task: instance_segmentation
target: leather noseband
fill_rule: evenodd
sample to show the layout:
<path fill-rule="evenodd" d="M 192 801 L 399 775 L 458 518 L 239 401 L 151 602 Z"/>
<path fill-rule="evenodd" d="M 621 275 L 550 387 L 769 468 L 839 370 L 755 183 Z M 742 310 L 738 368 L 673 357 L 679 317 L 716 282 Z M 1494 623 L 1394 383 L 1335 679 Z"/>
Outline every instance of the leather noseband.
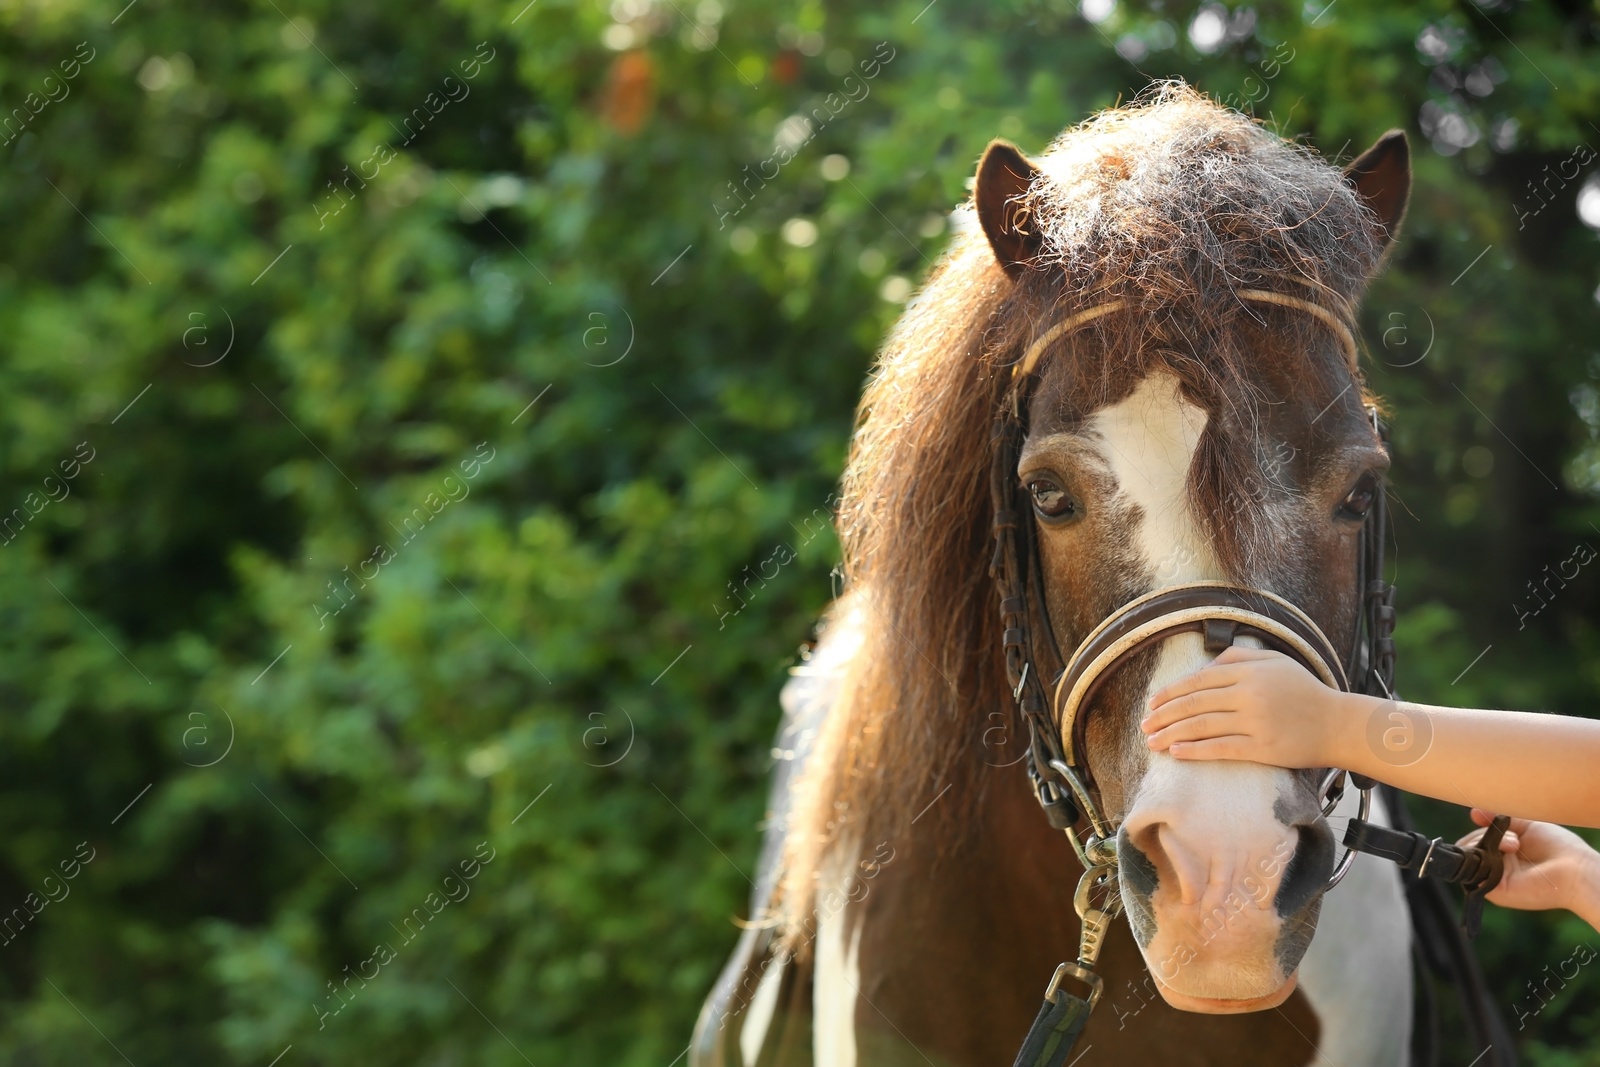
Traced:
<path fill-rule="evenodd" d="M 1131 601 L 1111 614 L 1079 644 L 1056 683 L 1053 704 L 1065 750 L 1065 762 L 1078 768 L 1089 786 L 1093 785 L 1085 748 L 1087 713 L 1104 681 L 1133 656 L 1178 633 L 1195 632 L 1202 635 L 1207 653 L 1217 655 L 1241 636 L 1253 637 L 1269 648 L 1290 656 L 1332 688 L 1348 692 L 1348 683 L 1337 652 L 1318 625 L 1294 604 L 1265 590 L 1237 586 L 1226 582 L 1202 581 L 1163 588 Z"/>

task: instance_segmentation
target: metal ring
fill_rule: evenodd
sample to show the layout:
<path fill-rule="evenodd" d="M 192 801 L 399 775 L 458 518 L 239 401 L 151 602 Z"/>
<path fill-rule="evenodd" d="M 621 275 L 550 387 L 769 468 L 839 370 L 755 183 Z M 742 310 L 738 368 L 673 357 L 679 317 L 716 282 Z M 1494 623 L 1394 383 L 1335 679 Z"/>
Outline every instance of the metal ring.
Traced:
<path fill-rule="evenodd" d="M 1059 759 L 1051 759 L 1049 764 L 1067 783 L 1074 794 L 1079 806 L 1091 824 L 1094 835 L 1102 839 L 1114 837 L 1083 781 L 1075 769 Z"/>
<path fill-rule="evenodd" d="M 1346 782 L 1347 772 L 1341 768 L 1330 769 L 1319 790 L 1319 796 L 1323 801 L 1321 809 L 1322 815 L 1326 818 L 1343 798 Z"/>
<path fill-rule="evenodd" d="M 1323 891 L 1329 892 L 1341 882 L 1352 866 L 1356 856 L 1356 851 L 1347 847 L 1344 855 L 1330 877 Z M 1360 789 L 1360 798 L 1357 818 L 1365 822 L 1370 812 L 1371 800 L 1371 787 Z"/>

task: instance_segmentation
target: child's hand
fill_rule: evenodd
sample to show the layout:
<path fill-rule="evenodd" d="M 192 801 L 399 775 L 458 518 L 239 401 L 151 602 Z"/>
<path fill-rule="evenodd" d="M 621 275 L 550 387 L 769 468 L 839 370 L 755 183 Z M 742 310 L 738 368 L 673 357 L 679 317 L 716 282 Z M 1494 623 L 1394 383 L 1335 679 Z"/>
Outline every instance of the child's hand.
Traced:
<path fill-rule="evenodd" d="M 1487 900 L 1503 907 L 1528 910 L 1568 908 L 1593 925 L 1600 916 L 1600 856 L 1576 834 L 1556 824 L 1513 818 L 1499 848 L 1506 854 L 1504 874 L 1498 886 L 1487 895 Z M 1471 816 L 1480 827 L 1486 827 L 1493 817 L 1487 812 L 1473 808 Z M 1479 828 L 1459 840 L 1462 846 L 1478 844 L 1485 831 Z"/>
<path fill-rule="evenodd" d="M 1205 668 L 1158 691 L 1150 700 L 1152 710 L 1141 723 L 1150 748 L 1183 759 L 1225 759 L 1250 761 L 1290 768 L 1339 766 L 1335 753 L 1337 695 L 1294 660 L 1277 652 L 1231 646 Z"/>

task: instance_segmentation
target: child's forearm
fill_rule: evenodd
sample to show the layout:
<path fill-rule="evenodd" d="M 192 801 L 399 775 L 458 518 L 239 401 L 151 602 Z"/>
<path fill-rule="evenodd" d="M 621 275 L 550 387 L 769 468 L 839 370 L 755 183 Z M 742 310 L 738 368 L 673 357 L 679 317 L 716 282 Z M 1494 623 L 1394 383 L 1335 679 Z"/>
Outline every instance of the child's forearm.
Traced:
<path fill-rule="evenodd" d="M 1566 825 L 1600 827 L 1600 721 L 1546 714 L 1447 708 L 1342 694 L 1337 699 L 1336 764 L 1411 792 L 1472 807 Z"/>

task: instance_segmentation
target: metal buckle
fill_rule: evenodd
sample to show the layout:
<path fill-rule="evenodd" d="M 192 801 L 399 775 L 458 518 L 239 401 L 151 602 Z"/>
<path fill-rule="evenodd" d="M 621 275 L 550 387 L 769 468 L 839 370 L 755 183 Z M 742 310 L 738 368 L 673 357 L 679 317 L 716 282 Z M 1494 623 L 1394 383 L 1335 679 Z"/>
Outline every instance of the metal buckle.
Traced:
<path fill-rule="evenodd" d="M 1103 994 L 1104 981 L 1094 970 L 1109 927 L 1121 910 L 1121 898 L 1118 890 L 1113 839 L 1092 841 L 1088 849 L 1103 860 L 1085 868 L 1074 893 L 1074 907 L 1080 919 L 1080 947 L 1077 961 L 1060 963 L 1045 992 L 1045 1000 L 1056 1003 L 1062 980 L 1071 976 L 1083 983 L 1089 991 L 1087 1002 L 1091 1011 Z M 1091 897 L 1096 889 L 1103 889 L 1107 892 L 1106 907 L 1094 907 Z M 1108 855 L 1104 847 L 1109 844 L 1112 848 Z"/>
<path fill-rule="evenodd" d="M 1114 850 L 1109 860 L 1087 868 L 1081 876 L 1074 895 L 1074 908 L 1080 919 L 1080 946 L 1078 964 L 1091 968 L 1095 965 L 1112 921 L 1123 909 L 1118 882 Z M 1106 891 L 1105 907 L 1094 907 L 1091 897 L 1095 889 L 1102 889 Z M 1107 842 L 1092 842 L 1091 848 L 1103 847 Z"/>
<path fill-rule="evenodd" d="M 1013 691 L 1014 702 L 1020 703 L 1022 691 L 1025 685 L 1029 670 L 1031 666 L 1031 660 L 1024 660 L 1023 668 L 1021 672 L 1017 686 Z"/>
<path fill-rule="evenodd" d="M 1063 962 L 1057 968 L 1045 992 L 1045 1000 L 1056 1003 L 1062 980 L 1069 976 L 1077 979 L 1089 989 L 1089 995 L 1087 999 L 1091 1012 L 1103 994 L 1104 984 L 1103 978 L 1089 968 L 1077 963 Z"/>
<path fill-rule="evenodd" d="M 1427 870 L 1436 849 L 1442 838 L 1436 837 L 1430 840 L 1428 849 L 1418 870 L 1417 877 L 1422 878 L 1427 876 Z"/>

